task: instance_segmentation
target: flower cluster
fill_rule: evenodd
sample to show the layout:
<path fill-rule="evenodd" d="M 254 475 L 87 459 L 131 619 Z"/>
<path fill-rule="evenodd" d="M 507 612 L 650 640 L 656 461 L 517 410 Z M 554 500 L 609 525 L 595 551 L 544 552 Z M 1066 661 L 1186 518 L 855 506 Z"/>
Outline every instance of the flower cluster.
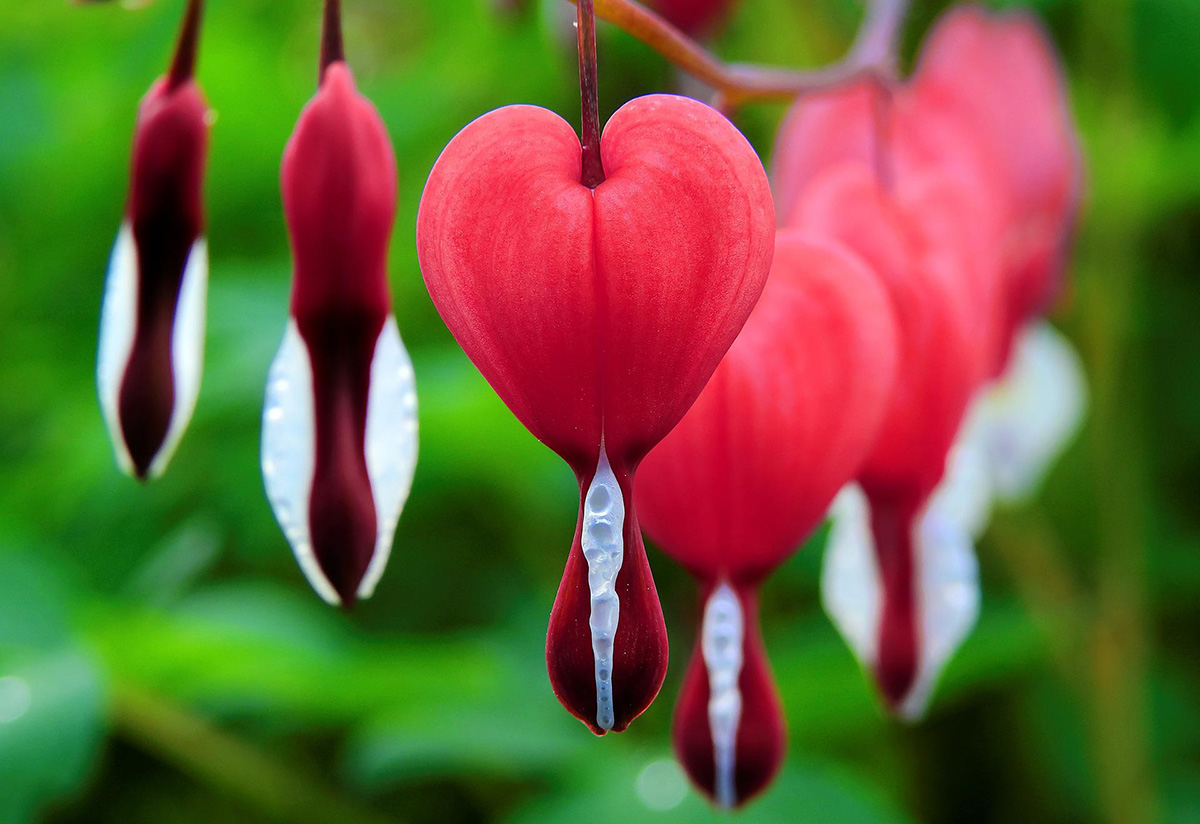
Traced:
<path fill-rule="evenodd" d="M 699 632 L 676 707 L 673 739 L 680 760 L 697 786 L 719 806 L 740 806 L 769 785 L 786 752 L 783 714 L 758 626 L 758 593 L 769 577 L 832 513 L 821 583 L 825 608 L 897 716 L 922 716 L 943 667 L 970 630 L 981 605 L 973 542 L 987 524 L 993 501 L 1029 495 L 1079 423 L 1085 392 L 1078 358 L 1042 318 L 1060 291 L 1081 190 L 1081 163 L 1054 52 L 1033 18 L 952 9 L 931 30 L 911 78 L 895 77 L 894 39 L 905 3 L 881 0 L 842 69 L 817 75 L 780 127 L 770 180 L 754 149 L 724 114 L 691 98 L 655 93 L 626 102 L 600 129 L 593 1 L 578 0 L 582 136 L 555 113 L 535 106 L 507 106 L 478 117 L 450 141 L 429 174 L 416 222 L 416 251 L 429 296 L 454 338 L 516 417 L 572 468 L 579 486 L 577 525 L 549 622 L 545 653 L 552 687 L 563 705 L 597 735 L 624 730 L 656 698 L 668 668 L 667 632 L 640 527 L 700 585 Z M 323 599 L 347 607 L 372 594 L 386 563 L 416 465 L 415 376 L 392 314 L 386 262 L 396 210 L 396 161 L 384 122 L 356 85 L 343 53 L 339 3 L 326 0 L 318 86 L 282 156 L 283 203 L 294 262 L 289 322 L 267 381 L 261 458 L 268 499 L 304 573 Z M 210 117 L 194 78 L 202 0 L 190 0 L 172 68 L 142 102 L 135 139 L 129 202 L 112 260 L 102 318 L 98 376 L 102 407 L 122 466 L 142 480 L 163 472 L 199 397 L 207 276 L 202 187 Z M 715 77 L 748 84 L 741 100 L 773 94 L 781 71 L 758 82 L 745 66 L 728 73 L 682 34 L 709 31 L 730 3 L 654 2 L 676 29 L 628 0 L 606 0 Z"/>

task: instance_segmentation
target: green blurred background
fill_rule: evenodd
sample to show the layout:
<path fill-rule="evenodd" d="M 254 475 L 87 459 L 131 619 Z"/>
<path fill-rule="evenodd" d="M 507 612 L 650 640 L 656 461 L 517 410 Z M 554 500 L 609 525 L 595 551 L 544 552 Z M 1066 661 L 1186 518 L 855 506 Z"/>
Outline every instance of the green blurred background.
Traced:
<path fill-rule="evenodd" d="M 346 0 L 347 50 L 363 90 L 379 107 L 398 150 L 401 199 L 390 269 L 396 313 L 419 375 L 421 458 L 389 570 L 373 599 L 348 616 L 325 607 L 304 583 L 264 498 L 257 461 L 264 376 L 284 326 L 290 263 L 277 186 L 281 149 L 315 81 L 319 0 L 211 0 L 198 74 L 216 112 L 208 190 L 212 273 L 206 372 L 196 417 L 166 477 L 144 489 L 118 474 L 97 408 L 93 378 L 97 318 L 107 257 L 122 212 L 131 130 L 139 97 L 165 66 L 183 2 L 160 0 L 143 10 L 4 0 L 0 4 L 0 822 L 512 822 L 694 822 L 712 815 L 671 763 L 667 731 L 695 617 L 692 584 L 665 557 L 650 550 L 671 633 L 673 665 L 661 697 L 628 733 L 597 740 L 558 706 L 543 661 L 544 629 L 572 531 L 577 493 L 569 470 L 514 420 L 451 340 L 426 295 L 416 263 L 412 228 L 423 181 L 440 149 L 467 120 L 509 101 L 543 104 L 578 122 L 578 96 L 566 0 L 546 0 L 506 16 L 484 0 Z M 1091 174 L 1070 290 L 1055 318 L 1082 351 L 1093 393 L 1087 424 L 1034 503 L 999 513 L 979 549 L 986 595 L 980 624 L 949 668 L 926 723 L 907 728 L 885 718 L 856 663 L 818 606 L 820 538 L 781 569 L 764 591 L 764 634 L 788 713 L 790 761 L 774 788 L 739 817 L 746 822 L 1200 822 L 1200 242 L 1200 3 L 1195 0 L 1044 0 L 1036 5 L 1063 52 Z M 746 0 L 714 48 L 727 58 L 803 66 L 835 60 L 851 39 L 861 10 L 853 0 Z M 601 25 L 602 112 L 637 94 L 677 87 L 675 72 L 630 36 Z M 755 105 L 737 119 L 765 158 L 782 108 Z M 942 4 L 918 2 L 905 36 L 909 56 Z"/>

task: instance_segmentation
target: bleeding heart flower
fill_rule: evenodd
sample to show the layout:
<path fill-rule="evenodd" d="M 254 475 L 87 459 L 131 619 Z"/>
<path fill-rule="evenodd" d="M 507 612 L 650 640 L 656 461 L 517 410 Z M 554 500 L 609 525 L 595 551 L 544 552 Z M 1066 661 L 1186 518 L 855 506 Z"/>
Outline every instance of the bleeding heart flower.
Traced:
<path fill-rule="evenodd" d="M 727 15 L 734 4 L 734 0 L 650 0 L 648 5 L 661 16 L 683 32 L 691 36 L 710 34 Z"/>
<path fill-rule="evenodd" d="M 390 139 L 373 105 L 356 90 L 352 75 L 341 56 L 335 11 L 326 17 L 326 45 L 319 91 L 304 110 L 285 151 L 282 168 L 283 201 L 294 258 L 290 321 L 268 379 L 263 427 L 262 464 L 265 483 L 275 514 L 312 586 L 327 602 L 348 606 L 371 595 L 386 565 L 399 516 L 411 486 L 417 452 L 417 424 L 414 373 L 391 312 L 387 281 L 387 251 L 396 208 L 396 166 Z"/>
<path fill-rule="evenodd" d="M 930 105 L 957 112 L 976 132 L 978 141 L 988 149 L 987 163 L 995 169 L 1009 210 L 1003 251 L 1006 286 L 1005 350 L 994 369 L 1000 371 L 1019 328 L 1032 317 L 1046 309 L 1059 290 L 1062 270 L 1072 235 L 1082 187 L 1082 166 L 1077 136 L 1068 109 L 1062 73 L 1049 38 L 1032 14 L 993 15 L 980 8 L 960 8 L 947 12 L 928 36 L 912 83 L 914 92 Z"/>
<path fill-rule="evenodd" d="M 677 755 L 698 787 L 722 806 L 740 805 L 766 786 L 783 761 L 785 727 L 763 648 L 756 615 L 757 590 L 768 573 L 795 551 L 820 522 L 837 492 L 855 473 L 874 441 L 892 386 L 896 363 L 896 335 L 889 298 L 873 273 L 858 259 L 831 243 L 786 230 L 779 232 L 770 280 L 748 323 L 683 421 L 651 452 L 641 469 L 636 501 L 648 533 L 699 580 L 704 603 L 700 635 L 675 712 L 674 739 Z"/>
<path fill-rule="evenodd" d="M 568 124 L 550 111 L 530 106 L 509 106 L 484 115 L 455 136 L 434 166 L 422 199 L 416 232 L 420 262 L 431 297 L 456 340 L 523 425 L 570 464 L 579 479 L 581 502 L 577 530 L 550 621 L 546 655 L 552 684 L 562 704 L 597 733 L 622 730 L 649 705 L 660 688 L 667 663 L 666 631 L 631 498 L 634 471 L 645 454 L 673 428 L 700 392 L 752 309 L 765 281 L 772 254 L 773 210 L 763 166 L 739 131 L 710 107 L 685 98 L 654 94 L 631 101 L 612 116 L 600 142 L 604 180 L 593 189 L 583 184 L 582 143 Z"/>
<path fill-rule="evenodd" d="M 158 477 L 165 470 L 192 415 L 198 395 L 202 368 L 208 269 L 202 193 L 209 127 L 209 110 L 193 77 L 201 14 L 201 1 L 189 2 L 170 72 L 152 86 L 140 105 L 132 155 L 129 195 L 124 219 L 111 257 L 101 317 L 97 371 L 98 392 L 106 423 L 121 468 L 141 480 Z"/>
<path fill-rule="evenodd" d="M 886 193 L 866 166 L 850 164 L 817 179 L 793 214 L 795 225 L 846 244 L 874 267 L 888 291 L 898 322 L 899 359 L 896 384 L 877 441 L 857 478 L 867 496 L 858 535 L 873 549 L 867 553 L 878 572 L 872 577 L 848 581 L 826 578 L 825 600 L 834 619 L 853 644 L 854 630 L 845 626 L 865 615 L 876 616 L 872 647 L 855 646 L 874 673 L 889 705 L 907 715 L 931 665 L 935 641 L 928 633 L 931 622 L 944 623 L 949 618 L 932 610 L 936 595 L 923 587 L 936 583 L 958 556 L 952 553 L 972 539 L 964 519 L 937 519 L 938 509 L 929 503 L 945 472 L 947 459 L 969 402 L 985 374 L 989 352 L 983 331 L 989 307 L 977 305 L 975 281 L 994 276 L 994 270 L 974 271 L 982 264 L 968 224 L 973 214 L 966 209 L 953 179 L 935 176 L 914 177 Z M 972 604 L 954 601 L 963 621 L 974 622 Z M 838 542 L 832 540 L 825 564 L 838 564 Z"/>

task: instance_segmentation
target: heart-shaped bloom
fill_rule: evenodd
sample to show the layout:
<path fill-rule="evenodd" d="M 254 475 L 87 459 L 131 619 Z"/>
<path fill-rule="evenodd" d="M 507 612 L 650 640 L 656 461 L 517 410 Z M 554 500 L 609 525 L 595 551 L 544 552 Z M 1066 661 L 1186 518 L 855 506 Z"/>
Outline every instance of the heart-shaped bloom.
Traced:
<path fill-rule="evenodd" d="M 743 136 L 721 115 L 695 100 L 656 94 L 626 103 L 608 122 L 599 147 L 605 180 L 593 189 L 581 183 L 581 142 L 567 122 L 543 108 L 510 105 L 469 123 L 446 147 L 429 177 L 416 226 L 418 253 L 429 293 L 454 337 L 501 398 L 532 433 L 566 460 L 578 476 L 581 500 L 578 526 L 550 621 L 546 652 L 552 685 L 562 704 L 597 733 L 622 729 L 648 706 L 661 686 L 667 663 L 666 631 L 631 498 L 634 471 L 646 453 L 674 427 L 700 392 L 757 301 L 770 266 L 774 221 L 769 189 L 761 163 Z"/>
<path fill-rule="evenodd" d="M 350 68 L 339 58 L 324 67 L 319 91 L 305 108 L 284 153 L 282 168 L 283 203 L 295 262 L 289 323 L 268 379 L 263 423 L 262 466 L 267 492 L 279 522 L 313 588 L 328 602 L 348 606 L 372 593 L 386 565 L 398 519 L 411 486 L 418 446 L 414 373 L 391 311 L 387 280 L 387 252 L 396 209 L 396 167 L 391 141 L 373 105 L 356 90 Z"/>
<path fill-rule="evenodd" d="M 698 579 L 704 601 L 701 628 L 675 712 L 674 739 L 677 755 L 698 787 L 723 807 L 742 804 L 766 786 L 781 764 L 785 748 L 783 718 L 758 629 L 756 592 L 766 576 L 797 549 L 820 522 L 838 490 L 853 477 L 874 442 L 891 391 L 896 362 L 896 340 L 891 304 L 881 284 L 860 260 L 834 244 L 784 229 L 778 234 L 770 278 L 756 309 L 708 384 L 680 424 L 649 454 L 640 471 L 637 501 L 647 532 Z"/>
<path fill-rule="evenodd" d="M 193 76 L 202 5 L 194 0 L 189 4 L 170 73 L 154 84 L 140 104 L 132 154 L 129 194 L 124 218 L 110 261 L 101 316 L 97 370 L 98 392 L 106 424 L 121 468 L 141 480 L 158 477 L 165 470 L 195 409 L 202 371 L 208 269 L 202 192 L 209 130 L 209 110 Z"/>

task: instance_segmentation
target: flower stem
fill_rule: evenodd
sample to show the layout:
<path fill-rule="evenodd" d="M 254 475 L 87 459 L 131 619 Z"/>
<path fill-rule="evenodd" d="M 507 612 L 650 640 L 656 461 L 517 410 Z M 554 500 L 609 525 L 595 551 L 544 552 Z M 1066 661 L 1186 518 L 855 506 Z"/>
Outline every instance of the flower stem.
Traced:
<path fill-rule="evenodd" d="M 341 21 L 341 13 L 340 0 L 325 0 L 323 17 L 319 80 L 323 80 L 326 68 L 334 62 L 345 61 Z"/>
<path fill-rule="evenodd" d="M 582 125 L 582 149 L 581 182 L 592 190 L 605 180 L 600 149 L 600 129 L 598 91 L 598 77 L 593 0 L 578 0 L 577 12 L 578 45 Z"/>
<path fill-rule="evenodd" d="M 193 78 L 195 72 L 199 34 L 203 8 L 203 0 L 188 0 L 174 56 L 169 70 L 166 88 L 169 91 L 177 88 Z"/>
<path fill-rule="evenodd" d="M 802 94 L 829 89 L 866 76 L 881 77 L 890 82 L 896 71 L 896 45 L 899 32 L 908 9 L 909 0 L 872 0 L 854 45 L 841 61 L 821 69 L 799 71 L 740 64 L 726 64 L 675 27 L 634 0 L 594 0 L 596 15 L 618 26 L 656 51 L 670 62 L 714 89 L 724 106 L 731 109 L 751 100 L 787 100 Z M 580 4 L 586 0 L 569 0 Z"/>

